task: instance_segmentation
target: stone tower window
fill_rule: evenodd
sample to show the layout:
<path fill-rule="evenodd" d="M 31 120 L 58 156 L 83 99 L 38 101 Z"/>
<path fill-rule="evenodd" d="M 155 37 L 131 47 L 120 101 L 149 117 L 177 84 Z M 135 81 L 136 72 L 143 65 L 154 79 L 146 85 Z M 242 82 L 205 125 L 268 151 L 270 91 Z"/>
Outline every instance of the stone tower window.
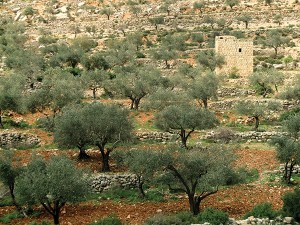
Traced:
<path fill-rule="evenodd" d="M 238 52 L 242 52 L 242 48 L 240 48 L 239 47 Z"/>

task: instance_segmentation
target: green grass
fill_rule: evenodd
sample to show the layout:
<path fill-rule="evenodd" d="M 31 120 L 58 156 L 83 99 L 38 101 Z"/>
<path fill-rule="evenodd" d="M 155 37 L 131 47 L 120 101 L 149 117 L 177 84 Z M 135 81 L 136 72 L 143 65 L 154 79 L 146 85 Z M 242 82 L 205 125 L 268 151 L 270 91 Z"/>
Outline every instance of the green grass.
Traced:
<path fill-rule="evenodd" d="M 12 212 L 11 212 L 1 217 L 0 218 L 0 222 L 6 224 L 11 224 L 11 221 L 14 219 L 23 217 L 21 216 L 22 215 L 18 213 L 20 212 L 14 211 Z"/>
<path fill-rule="evenodd" d="M 3 122 L 4 129 L 16 128 L 25 129 L 31 128 L 33 127 L 26 122 L 27 121 L 22 120 L 19 122 L 17 122 L 9 118 L 7 120 L 6 118 Z"/>
<path fill-rule="evenodd" d="M 274 146 L 270 146 L 268 143 L 260 142 L 251 142 L 249 143 L 241 143 L 240 146 L 241 149 L 245 149 L 258 150 L 268 150 L 272 151 L 274 150 Z"/>
<path fill-rule="evenodd" d="M 5 196 L 2 198 L 0 198 L 0 207 L 7 206 L 12 206 L 13 204 L 12 205 L 12 200 L 10 196 Z"/>
<path fill-rule="evenodd" d="M 296 174 L 292 175 L 292 178 L 294 182 L 300 183 L 300 174 Z"/>
<path fill-rule="evenodd" d="M 146 201 L 161 202 L 165 201 L 164 196 L 164 195 L 160 190 L 156 189 L 146 189 L 145 191 L 146 195 L 145 199 L 141 198 L 139 194 L 138 189 L 130 189 L 116 188 L 112 188 L 112 189 L 104 191 L 101 193 L 92 193 L 88 195 L 86 201 L 112 200 L 116 202 L 125 201 L 129 203 L 133 203 Z"/>

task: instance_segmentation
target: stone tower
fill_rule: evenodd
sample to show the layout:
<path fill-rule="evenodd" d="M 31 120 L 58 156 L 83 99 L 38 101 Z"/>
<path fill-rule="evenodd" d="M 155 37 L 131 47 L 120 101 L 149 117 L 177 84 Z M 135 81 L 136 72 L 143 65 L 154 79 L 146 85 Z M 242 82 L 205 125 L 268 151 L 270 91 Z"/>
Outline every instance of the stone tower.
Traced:
<path fill-rule="evenodd" d="M 234 70 L 237 70 L 238 74 L 242 76 L 246 76 L 250 75 L 253 71 L 253 40 L 240 40 L 233 36 L 217 36 L 215 39 L 215 47 L 216 53 L 225 56 L 225 64 L 220 69 L 216 69 L 217 74 L 228 74 Z"/>

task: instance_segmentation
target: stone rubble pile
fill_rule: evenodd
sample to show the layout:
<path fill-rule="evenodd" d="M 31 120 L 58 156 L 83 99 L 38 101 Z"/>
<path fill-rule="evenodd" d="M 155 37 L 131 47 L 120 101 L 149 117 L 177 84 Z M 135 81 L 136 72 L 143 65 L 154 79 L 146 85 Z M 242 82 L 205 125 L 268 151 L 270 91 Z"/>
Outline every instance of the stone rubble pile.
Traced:
<path fill-rule="evenodd" d="M 0 147 L 16 148 L 21 147 L 32 147 L 37 146 L 40 142 L 41 140 L 35 135 L 27 133 L 13 132 L 12 132 L 5 131 L 0 133 Z"/>
<path fill-rule="evenodd" d="M 124 188 L 132 188 L 137 187 L 138 183 L 138 180 L 136 176 L 137 175 L 125 173 L 127 174 L 116 173 L 112 174 L 98 174 L 92 177 L 91 186 L 93 191 L 98 193 L 104 191 L 102 190 L 107 190 L 111 188 L 117 187 Z"/>

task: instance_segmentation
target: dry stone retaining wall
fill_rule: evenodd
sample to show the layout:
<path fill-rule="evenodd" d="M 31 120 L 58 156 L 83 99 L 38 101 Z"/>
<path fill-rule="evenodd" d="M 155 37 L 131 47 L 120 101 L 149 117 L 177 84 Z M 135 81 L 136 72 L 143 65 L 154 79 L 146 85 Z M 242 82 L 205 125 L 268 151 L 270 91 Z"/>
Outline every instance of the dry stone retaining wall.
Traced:
<path fill-rule="evenodd" d="M 265 218 L 256 218 L 252 216 L 251 216 L 244 220 L 236 220 L 232 218 L 229 219 L 229 223 L 227 224 L 234 225 L 249 225 L 247 224 L 256 225 L 278 225 L 289 224 L 293 224 L 294 220 L 292 217 L 283 217 L 285 218 L 280 217 L 280 216 L 272 220 L 273 219 Z M 206 223 L 208 222 L 201 224 L 191 224 L 194 225 L 210 225 L 210 223 Z"/>
<path fill-rule="evenodd" d="M 148 140 L 152 140 L 156 141 L 161 142 L 175 141 L 178 136 L 179 135 L 169 133 L 167 132 L 139 132 L 141 133 L 136 133 L 136 135 L 137 139 L 141 141 Z"/>
<path fill-rule="evenodd" d="M 300 165 L 295 165 L 293 168 L 292 173 L 295 174 L 300 174 Z M 281 164 L 278 171 L 276 171 L 274 172 L 284 173 L 284 164 Z"/>
<path fill-rule="evenodd" d="M 32 147 L 37 145 L 40 143 L 40 139 L 35 135 L 26 133 L 12 132 L 1 132 L 0 135 L 0 147 L 16 148 L 21 147 Z"/>
<path fill-rule="evenodd" d="M 234 87 L 221 87 L 223 88 L 219 88 L 217 92 L 219 98 L 220 97 L 224 97 L 228 96 L 232 97 L 245 96 L 254 96 L 256 93 L 256 91 L 254 90 L 239 89 Z"/>
<path fill-rule="evenodd" d="M 278 136 L 288 136 L 288 133 L 286 132 L 278 132 L 274 131 L 264 132 L 248 131 L 250 132 L 237 132 L 230 134 L 232 136 L 228 137 L 231 140 L 242 140 L 246 141 L 265 142 L 271 140 L 271 138 Z M 210 132 L 209 132 L 201 138 L 212 140 L 219 141 L 217 132 L 212 131 Z"/>
<path fill-rule="evenodd" d="M 135 174 L 121 174 L 117 173 L 119 174 L 98 174 L 94 176 L 93 177 L 91 183 L 92 190 L 95 192 L 102 192 L 103 190 L 107 190 L 112 188 L 115 187 L 128 188 L 132 188 L 137 187 L 138 183 L 138 180 Z"/>

